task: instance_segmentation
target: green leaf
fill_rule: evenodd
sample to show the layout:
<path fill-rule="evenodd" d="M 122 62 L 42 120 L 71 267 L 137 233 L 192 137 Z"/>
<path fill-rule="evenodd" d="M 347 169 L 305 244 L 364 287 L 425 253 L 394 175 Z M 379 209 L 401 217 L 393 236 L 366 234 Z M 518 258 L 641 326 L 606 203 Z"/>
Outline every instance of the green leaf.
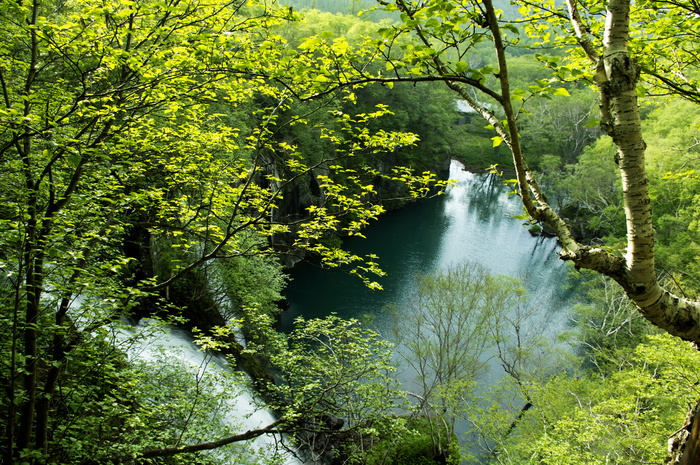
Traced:
<path fill-rule="evenodd" d="M 520 100 L 524 100 L 524 99 L 527 94 L 526 90 L 520 89 L 516 89 L 512 91 L 511 96 L 511 100 L 516 100 L 514 101 Z"/>
<path fill-rule="evenodd" d="M 502 29 L 505 29 L 512 32 L 516 34 L 519 34 L 519 30 L 518 29 L 515 25 L 511 24 L 506 24 L 502 26 Z"/>
<path fill-rule="evenodd" d="M 322 40 L 320 38 L 316 37 L 310 37 L 300 44 L 298 47 L 299 48 L 303 50 L 315 49 L 316 48 L 321 44 L 322 44 Z"/>
<path fill-rule="evenodd" d="M 463 74 L 469 67 L 467 62 L 463 61 L 460 61 L 455 64 L 455 72 L 458 74 Z"/>
<path fill-rule="evenodd" d="M 425 23 L 425 27 L 428 28 L 434 28 L 440 25 L 440 22 L 435 18 L 431 18 Z"/>

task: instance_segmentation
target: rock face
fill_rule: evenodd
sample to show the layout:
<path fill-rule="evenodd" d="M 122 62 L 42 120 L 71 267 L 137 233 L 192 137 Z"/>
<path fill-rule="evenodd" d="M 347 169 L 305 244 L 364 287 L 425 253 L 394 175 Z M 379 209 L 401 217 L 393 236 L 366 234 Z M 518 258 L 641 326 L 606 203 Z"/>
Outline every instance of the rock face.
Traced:
<path fill-rule="evenodd" d="M 273 186 L 281 190 L 282 194 L 273 213 L 273 221 L 290 224 L 303 220 L 308 214 L 308 207 L 322 205 L 328 200 L 325 191 L 318 181 L 318 176 L 331 176 L 330 169 L 320 166 L 284 185 Z M 388 178 L 396 165 L 394 157 L 390 155 L 377 163 L 375 167 L 381 174 L 370 179 L 364 179 L 364 182 L 372 184 L 376 193 L 370 200 L 383 206 L 388 210 L 399 208 L 407 204 L 408 192 L 404 185 Z M 293 248 L 294 238 L 294 231 L 292 227 L 291 234 L 277 235 L 271 238 L 271 243 L 276 250 L 281 253 L 285 268 L 290 268 L 304 258 L 304 253 Z M 444 180 L 448 179 L 451 159 L 448 155 L 436 166 L 432 170 L 437 173 L 439 179 Z M 279 177 L 281 169 L 272 168 L 271 173 Z"/>
<path fill-rule="evenodd" d="M 321 205 L 326 197 L 317 180 L 317 175 L 327 175 L 327 170 L 317 169 L 300 177 L 281 187 L 282 195 L 273 213 L 273 220 L 279 222 L 290 224 L 303 220 L 308 214 L 308 208 L 314 205 Z M 271 245 L 279 252 L 285 268 L 289 269 L 304 258 L 304 253 L 299 250 L 295 250 L 293 246 L 294 240 L 294 230 L 289 234 L 280 234 L 270 237 Z"/>

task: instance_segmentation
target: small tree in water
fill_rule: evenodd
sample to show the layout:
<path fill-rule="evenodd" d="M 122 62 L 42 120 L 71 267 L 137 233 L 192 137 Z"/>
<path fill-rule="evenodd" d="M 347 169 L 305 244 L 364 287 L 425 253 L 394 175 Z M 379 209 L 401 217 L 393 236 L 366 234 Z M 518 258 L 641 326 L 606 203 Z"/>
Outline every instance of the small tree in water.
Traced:
<path fill-rule="evenodd" d="M 483 267 L 475 263 L 453 267 L 438 274 L 418 276 L 415 294 L 395 308 L 395 335 L 397 343 L 396 352 L 404 361 L 408 371 L 414 375 L 415 382 L 409 389 L 417 391 L 410 395 L 417 400 L 416 411 L 429 421 L 435 457 L 447 457 L 449 445 L 455 434 L 455 423 L 464 417 L 474 392 L 478 378 L 486 372 L 493 338 L 489 328 L 497 314 L 514 305 L 522 292 L 522 287 L 517 280 L 489 275 Z"/>

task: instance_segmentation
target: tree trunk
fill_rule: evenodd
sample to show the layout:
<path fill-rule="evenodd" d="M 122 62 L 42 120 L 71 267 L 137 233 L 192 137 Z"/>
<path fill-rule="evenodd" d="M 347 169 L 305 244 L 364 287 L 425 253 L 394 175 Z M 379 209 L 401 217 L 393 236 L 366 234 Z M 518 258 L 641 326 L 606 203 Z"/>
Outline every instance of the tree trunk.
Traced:
<path fill-rule="evenodd" d="M 645 168 L 645 143 L 643 139 L 636 90 L 639 68 L 628 52 L 630 0 L 609 0 L 608 5 L 602 56 L 598 54 L 583 26 L 574 0 L 570 0 L 568 4 L 571 23 L 582 47 L 597 69 L 596 80 L 601 94 L 601 126 L 611 137 L 618 151 L 615 160 L 618 164 L 622 181 L 627 233 L 627 246 L 624 258 L 604 249 L 582 245 L 575 240 L 567 224 L 550 206 L 528 169 L 519 145 L 509 142 L 513 155 L 523 203 L 528 212 L 535 220 L 543 222 L 555 232 L 562 244 L 561 259 L 572 261 L 577 267 L 590 269 L 612 278 L 621 286 L 647 320 L 671 334 L 692 342 L 700 343 L 700 302 L 680 298 L 660 286 L 655 269 L 654 234 L 647 178 Z M 498 59 L 503 102 L 509 102 L 507 65 L 504 59 Z M 483 0 L 493 37 L 500 37 L 500 30 L 496 22 L 491 0 Z M 510 126 L 515 119 L 512 108 L 507 103 L 503 107 Z M 499 39 L 494 39 L 498 58 L 506 50 Z M 517 132 L 510 127 L 505 137 L 518 138 Z"/>
<path fill-rule="evenodd" d="M 627 234 L 627 248 L 623 266 L 618 269 L 601 268 L 597 263 L 586 267 L 610 276 L 622 286 L 628 296 L 637 306 L 644 317 L 654 324 L 679 337 L 694 342 L 700 342 L 700 303 L 679 298 L 661 287 L 655 270 L 654 235 L 651 209 L 645 165 L 645 143 L 642 136 L 641 119 L 638 108 L 636 87 L 640 69 L 628 53 L 630 0 L 611 0 L 608 4 L 603 53 L 596 64 L 598 69 L 597 80 L 601 97 L 601 126 L 611 137 L 618 151 L 615 160 L 619 165 L 622 182 Z"/>
<path fill-rule="evenodd" d="M 685 425 L 673 435 L 669 440 L 669 457 L 666 465 L 694 465 L 700 463 L 700 416 L 697 414 L 700 413 L 700 402 L 689 411 L 686 420 Z"/>

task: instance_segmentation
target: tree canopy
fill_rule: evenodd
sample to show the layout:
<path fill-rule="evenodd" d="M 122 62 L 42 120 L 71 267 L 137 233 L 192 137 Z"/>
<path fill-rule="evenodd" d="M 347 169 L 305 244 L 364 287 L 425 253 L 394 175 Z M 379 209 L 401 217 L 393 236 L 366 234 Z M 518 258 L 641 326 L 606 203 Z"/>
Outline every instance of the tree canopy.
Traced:
<path fill-rule="evenodd" d="M 378 269 L 373 259 L 355 256 L 324 240 L 331 234 L 359 234 L 364 225 L 383 211 L 373 184 L 379 177 L 406 184 L 405 197 L 425 195 L 435 175 L 412 176 L 408 170 L 392 173 L 389 166 L 383 173 L 357 159 L 352 165 L 345 161 L 390 151 L 416 141 L 413 134 L 368 127 L 371 121 L 389 114 L 385 106 L 346 114 L 329 104 L 355 100 L 351 91 L 316 97 L 320 73 L 333 59 L 302 45 L 293 53 L 286 53 L 286 40 L 275 31 L 300 19 L 294 11 L 258 1 L 166 2 L 149 1 L 105 3 L 90 1 L 57 2 L 38 0 L 31 2 L 4 1 L 0 5 L 1 64 L 0 159 L 2 166 L 1 258 L 3 359 L 2 435 L 4 462 L 84 461 L 80 454 L 64 457 L 56 423 L 76 418 L 75 408 L 92 394 L 81 395 L 80 370 L 103 370 L 101 332 L 129 317 L 179 315 L 178 307 L 187 307 L 203 322 L 211 317 L 212 297 L 202 285 L 202 272 L 213 278 L 220 267 L 240 276 L 245 263 L 271 267 L 261 258 L 295 249 L 318 253 L 329 267 L 347 263 L 371 286 L 370 274 Z M 323 142 L 324 150 L 313 158 L 303 157 L 293 140 L 281 138 L 281 128 L 308 125 L 310 115 L 326 111 L 324 125 L 313 129 L 313 137 Z M 283 194 L 300 182 L 314 183 L 317 199 L 299 214 L 281 209 Z M 231 297 L 239 308 L 272 301 L 272 295 L 255 302 L 242 300 L 241 282 L 227 281 L 239 289 Z M 135 442 L 125 455 L 163 449 L 163 445 Z M 280 280 L 265 273 L 274 297 Z M 106 379 L 97 386 L 119 385 L 119 381 Z M 73 423 L 87 432 L 90 423 Z M 339 40 L 335 54 L 348 45 Z"/>
<path fill-rule="evenodd" d="M 361 235 L 365 225 L 384 211 L 385 189 L 410 200 L 427 195 L 435 185 L 436 174 L 426 171 L 452 155 L 452 139 L 464 135 L 450 124 L 449 131 L 424 137 L 429 144 L 420 157 L 401 149 L 418 143 L 410 129 L 437 132 L 441 124 L 421 123 L 431 117 L 447 122 L 451 115 L 442 104 L 452 100 L 443 93 L 417 88 L 414 93 L 394 94 L 400 84 L 444 83 L 489 123 L 494 146 L 507 146 L 512 156 L 512 172 L 529 221 L 544 225 L 560 239 L 560 258 L 613 279 L 648 322 L 692 343 L 700 343 L 700 303 L 697 301 L 696 140 L 688 142 L 676 129 L 698 123 L 681 119 L 700 103 L 700 73 L 697 71 L 700 12 L 696 1 L 516 2 L 516 9 L 489 0 L 379 0 L 377 9 L 389 13 L 377 24 L 309 13 L 327 21 L 321 32 L 304 23 L 295 9 L 264 0 L 0 0 L 0 331 L 4 341 L 0 382 L 6 394 L 0 403 L 4 463 L 70 463 L 175 457 L 309 424 L 299 422 L 305 407 L 314 405 L 357 416 L 380 415 L 374 394 L 389 394 L 383 346 L 353 322 L 308 322 L 286 341 L 272 336 L 269 313 L 285 280 L 272 257 L 314 253 L 325 267 L 346 266 L 370 287 L 379 288 L 371 274 L 381 274 L 375 255 L 355 256 L 338 246 L 337 235 Z M 145 400 L 159 398 L 148 386 L 132 392 L 121 387 L 139 385 L 139 377 L 111 336 L 126 318 L 179 317 L 183 312 L 211 325 L 227 343 L 201 336 L 211 349 L 231 349 L 249 361 L 264 355 L 286 384 L 269 385 L 281 419 L 251 433 L 221 433 L 226 438 L 185 434 L 197 421 L 148 440 L 137 433 L 158 425 L 160 404 L 148 410 L 155 418 L 139 424 Z M 543 188 L 555 187 L 566 194 L 558 198 L 562 207 L 571 199 L 587 199 L 582 216 L 599 242 L 585 243 L 566 209 L 551 205 Z M 226 320 L 239 313 L 253 343 L 247 350 L 232 337 Z M 659 105 L 644 126 L 640 104 L 654 98 L 676 97 L 673 115 Z M 659 155 L 654 136 L 686 145 L 682 159 Z M 657 268 L 657 260 L 688 271 L 667 273 L 679 286 L 672 292 Z M 89 447 L 65 447 L 64 438 L 99 433 Z M 589 121 L 592 99 L 585 86 L 594 87 L 601 113 L 595 121 Z M 333 373 L 339 390 L 329 393 L 318 387 Z M 567 164 L 570 176 L 535 171 Z M 624 245 L 609 244 L 605 239 L 624 229 Z M 583 147 L 599 135 L 592 126 L 611 137 L 595 146 Z M 570 179 L 599 172 L 596 185 Z M 350 390 L 374 386 L 366 397 L 354 398 Z M 372 425 L 359 419 L 353 425 L 371 436 Z M 657 357 L 641 347 L 635 357 Z M 561 105 L 562 99 L 574 97 L 579 105 Z M 304 410 L 317 421 L 320 409 Z M 643 386 L 630 386 L 630 391 L 648 393 Z M 196 410 L 184 401 L 178 411 Z M 677 119 L 670 129 L 657 123 Z M 659 163 L 648 168 L 648 155 Z"/>

